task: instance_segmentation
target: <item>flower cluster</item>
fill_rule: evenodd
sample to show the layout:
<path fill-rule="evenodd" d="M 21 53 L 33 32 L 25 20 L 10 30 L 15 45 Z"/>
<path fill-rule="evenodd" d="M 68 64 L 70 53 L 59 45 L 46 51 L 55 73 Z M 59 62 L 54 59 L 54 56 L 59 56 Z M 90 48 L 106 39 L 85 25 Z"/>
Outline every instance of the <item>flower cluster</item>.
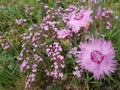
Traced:
<path fill-rule="evenodd" d="M 24 33 L 22 36 L 24 43 L 22 45 L 22 49 L 19 56 L 16 58 L 20 61 L 22 61 L 20 67 L 20 71 L 22 72 L 27 71 L 28 74 L 27 77 L 25 84 L 26 89 L 27 88 L 31 88 L 33 83 L 35 80 L 37 73 L 37 69 L 39 64 L 43 61 L 40 55 L 40 53 L 36 53 L 38 52 L 35 50 L 40 49 L 39 45 L 40 39 L 40 32 L 31 31 L 33 30 L 38 26 L 34 25 L 30 26 L 33 28 L 31 30 L 30 28 L 30 33 Z"/>
<path fill-rule="evenodd" d="M 50 58 L 51 56 L 51 62 L 54 63 L 50 66 L 53 68 L 53 71 L 49 72 L 51 71 L 46 70 L 46 74 L 49 76 L 52 76 L 56 78 L 60 77 L 61 79 L 63 77 L 63 73 L 61 72 L 61 68 L 62 70 L 65 66 L 64 57 L 65 56 L 61 55 L 62 49 L 62 47 L 60 46 L 58 42 L 54 42 L 53 44 L 46 47 L 47 49 L 46 48 L 46 53 Z"/>
<path fill-rule="evenodd" d="M 112 29 L 114 24 L 116 18 L 117 20 L 118 16 L 113 16 L 113 11 L 111 10 L 107 10 L 104 8 L 103 10 L 101 6 L 98 6 L 97 13 L 96 15 L 99 23 L 100 20 L 98 19 L 102 19 L 105 23 L 104 22 L 105 26 L 105 29 Z M 111 18 L 111 19 L 110 20 L 110 18 Z"/>
<path fill-rule="evenodd" d="M 79 66 L 76 66 L 74 67 L 75 71 L 74 70 L 73 75 L 78 77 L 79 79 L 81 77 L 83 70 L 79 69 Z"/>
<path fill-rule="evenodd" d="M 17 19 L 15 20 L 18 25 L 22 25 L 25 21 L 26 23 L 26 19 Z"/>
<path fill-rule="evenodd" d="M 64 74 L 72 73 L 72 76 L 77 76 L 78 78 L 82 77 L 82 73 L 86 70 L 91 73 L 93 74 L 95 79 L 100 79 L 104 78 L 104 75 L 109 75 L 115 71 L 117 62 L 118 61 L 114 60 L 115 55 L 115 51 L 111 42 L 105 40 L 105 34 L 101 31 L 99 34 L 99 29 L 101 29 L 100 25 L 100 21 L 106 21 L 102 23 L 105 24 L 104 30 L 112 28 L 112 24 L 110 23 L 109 19 L 112 15 L 112 11 L 108 10 L 102 10 L 101 6 L 98 7 L 95 17 L 93 15 L 94 12 L 92 7 L 88 8 L 87 8 L 83 6 L 77 7 L 72 5 L 67 8 L 58 7 L 58 9 L 50 8 L 49 10 L 49 6 L 45 5 L 44 8 L 46 12 L 40 24 L 41 25 L 36 24 L 32 24 L 28 29 L 28 32 L 22 35 L 23 39 L 22 49 L 19 56 L 18 55 L 18 59 L 21 63 L 20 67 L 20 71 L 23 72 L 25 71 L 28 72 L 27 79 L 25 85 L 26 88 L 31 88 L 33 83 L 36 79 L 37 78 L 38 68 L 44 70 L 43 72 L 50 78 L 57 80 L 57 79 L 61 79 L 66 75 Z M 55 3 L 60 3 L 60 1 L 58 0 L 59 1 Z M 92 4 L 93 0 L 89 0 L 91 1 Z"/>
<path fill-rule="evenodd" d="M 0 36 L 0 44 L 4 50 L 6 50 L 10 49 L 11 45 L 10 46 L 10 41 L 6 40 L 4 36 Z"/>

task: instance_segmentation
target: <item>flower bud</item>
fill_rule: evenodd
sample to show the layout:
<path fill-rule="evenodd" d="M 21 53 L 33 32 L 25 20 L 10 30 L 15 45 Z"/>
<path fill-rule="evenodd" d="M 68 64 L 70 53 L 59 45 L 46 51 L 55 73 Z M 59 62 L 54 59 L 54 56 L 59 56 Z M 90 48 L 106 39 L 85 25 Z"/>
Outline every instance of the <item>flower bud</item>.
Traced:
<path fill-rule="evenodd" d="M 98 6 L 97 13 L 96 12 L 97 17 L 100 17 L 102 14 L 102 10 L 101 6 Z"/>

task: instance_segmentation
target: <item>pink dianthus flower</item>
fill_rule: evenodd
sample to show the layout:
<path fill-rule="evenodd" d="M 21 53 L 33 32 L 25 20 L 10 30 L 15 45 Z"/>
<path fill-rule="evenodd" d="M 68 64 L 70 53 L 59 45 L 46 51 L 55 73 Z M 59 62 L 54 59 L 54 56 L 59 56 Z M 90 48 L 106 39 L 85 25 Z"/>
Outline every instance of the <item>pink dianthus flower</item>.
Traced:
<path fill-rule="evenodd" d="M 81 51 L 80 56 L 79 58 L 78 56 L 77 62 L 79 62 L 82 67 L 90 72 L 94 74 L 94 78 L 96 79 L 100 79 L 104 78 L 104 74 L 110 75 L 112 72 L 113 74 L 116 68 L 116 64 L 117 62 L 118 61 L 114 60 L 115 55 L 115 51 L 113 47 L 112 48 L 112 43 L 110 41 L 108 42 L 103 39 L 93 39 L 93 40 L 83 43 L 80 44 Z"/>
<path fill-rule="evenodd" d="M 85 10 L 81 10 L 81 12 L 76 15 L 74 14 L 72 15 L 67 23 L 68 26 L 71 27 L 73 32 L 78 33 L 78 31 L 79 31 L 81 27 L 86 27 L 86 26 L 88 22 L 92 22 L 92 18 L 91 15 L 93 11 L 89 8 L 90 9 Z"/>

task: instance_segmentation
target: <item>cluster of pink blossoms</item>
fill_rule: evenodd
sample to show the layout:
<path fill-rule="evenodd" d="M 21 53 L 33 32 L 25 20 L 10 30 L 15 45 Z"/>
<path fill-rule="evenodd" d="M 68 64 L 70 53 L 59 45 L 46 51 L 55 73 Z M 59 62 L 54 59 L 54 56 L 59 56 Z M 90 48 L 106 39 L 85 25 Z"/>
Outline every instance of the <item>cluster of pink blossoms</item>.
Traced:
<path fill-rule="evenodd" d="M 3 49 L 6 50 L 10 49 L 11 45 L 10 46 L 10 41 L 6 40 L 4 36 L 0 36 L 0 42 L 1 40 L 0 47 L 1 45 Z"/>
<path fill-rule="evenodd" d="M 44 68 L 44 71 L 48 77 L 52 77 L 56 79 L 63 78 L 66 73 L 66 72 L 63 70 L 67 68 L 68 71 L 74 75 L 72 76 L 77 76 L 78 78 L 82 77 L 82 72 L 83 74 L 84 69 L 94 74 L 94 78 L 96 79 L 100 79 L 104 78 L 104 75 L 107 74 L 108 76 L 116 70 L 116 66 L 117 62 L 118 61 L 114 60 L 115 55 L 115 51 L 113 47 L 111 42 L 104 39 L 105 36 L 97 31 L 94 32 L 95 35 L 93 35 L 89 34 L 90 30 L 86 32 L 85 31 L 86 29 L 91 29 L 91 28 L 88 23 L 93 23 L 98 20 L 98 24 L 100 19 L 105 20 L 105 24 L 107 25 L 105 29 L 110 29 L 112 26 L 108 19 L 111 17 L 112 11 L 103 11 L 102 13 L 102 8 L 99 6 L 96 12 L 96 16 L 95 18 L 92 16 L 93 12 L 92 8 L 85 9 L 82 5 L 79 9 L 75 6 L 69 6 L 69 7 L 65 9 L 61 7 L 60 6 L 56 12 L 53 8 L 48 9 L 50 8 L 46 5 L 44 8 L 46 11 L 46 15 L 42 20 L 42 21 L 40 25 L 34 24 L 29 27 L 28 32 L 30 33 L 24 33 L 22 37 L 23 37 L 23 41 L 22 48 L 20 55 L 18 56 L 18 60 L 21 61 L 20 70 L 22 72 L 25 70 L 30 71 L 29 75 L 27 75 L 27 79 L 25 84 L 26 88 L 30 88 L 31 86 L 31 82 L 34 82 L 36 77 L 37 71 L 39 65 Z M 74 67 L 71 68 L 75 70 L 74 71 L 70 71 L 67 67 L 71 67 L 70 64 L 74 64 Z M 71 63 L 69 61 L 71 58 L 76 60 Z M 99 37 L 98 39 L 94 38 L 98 36 Z M 49 61 L 49 64 L 45 63 Z M 93 2 L 93 0 L 89 1 Z"/>
<path fill-rule="evenodd" d="M 29 72 L 27 76 L 25 84 L 25 88 L 30 88 L 32 87 L 34 83 L 33 83 L 36 79 L 38 65 L 43 61 L 41 57 L 37 52 L 36 50 L 39 49 L 40 45 L 39 44 L 40 36 L 40 32 L 31 31 L 33 30 L 37 27 L 36 25 L 32 25 L 29 29 L 30 33 L 24 33 L 22 36 L 24 43 L 22 45 L 22 49 L 19 56 L 17 58 L 21 63 L 20 67 L 20 71 L 22 72 L 26 71 Z M 33 33 L 34 32 L 36 33 Z"/>
<path fill-rule="evenodd" d="M 26 19 L 17 19 L 15 20 L 18 25 L 22 25 L 25 21 L 26 23 Z"/>
<path fill-rule="evenodd" d="M 75 71 L 73 71 L 73 75 L 78 77 L 79 79 L 81 77 L 83 70 L 78 68 L 80 67 L 78 66 L 76 66 L 74 67 Z"/>
<path fill-rule="evenodd" d="M 51 71 L 46 70 L 46 74 L 49 76 L 52 76 L 56 78 L 60 77 L 61 79 L 63 76 L 63 72 L 62 74 L 61 69 L 63 69 L 65 67 L 64 56 L 61 55 L 62 49 L 62 48 L 59 44 L 58 42 L 54 42 L 53 44 L 46 47 L 47 49 L 46 48 L 46 53 L 50 58 L 51 56 L 51 60 L 53 64 L 52 63 L 51 68 L 53 68 L 53 71 L 49 72 Z"/>

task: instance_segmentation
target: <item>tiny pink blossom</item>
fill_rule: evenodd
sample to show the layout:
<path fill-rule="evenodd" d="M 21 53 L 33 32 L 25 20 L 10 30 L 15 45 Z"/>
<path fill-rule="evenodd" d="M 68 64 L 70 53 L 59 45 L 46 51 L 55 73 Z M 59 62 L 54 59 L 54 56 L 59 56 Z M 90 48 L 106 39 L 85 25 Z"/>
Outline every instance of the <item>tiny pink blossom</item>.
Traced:
<path fill-rule="evenodd" d="M 81 77 L 82 73 L 81 71 L 74 71 L 73 74 L 74 76 Z"/>
<path fill-rule="evenodd" d="M 119 17 L 120 16 L 117 16 L 113 17 L 117 20 Z"/>
<path fill-rule="evenodd" d="M 65 65 L 63 64 L 61 64 L 61 68 L 65 68 Z"/>
<path fill-rule="evenodd" d="M 31 75 L 30 73 L 30 77 L 34 78 L 35 76 L 36 75 L 32 73 Z"/>
<path fill-rule="evenodd" d="M 20 66 L 20 71 L 22 72 L 24 68 L 24 66 L 25 68 L 28 63 L 28 61 L 24 60 L 22 64 Z"/>
<path fill-rule="evenodd" d="M 111 23 L 107 21 L 106 25 L 106 29 L 111 29 L 112 28 L 112 24 Z"/>
<path fill-rule="evenodd" d="M 73 68 L 76 70 L 78 70 L 78 66 L 77 66 Z"/>
<path fill-rule="evenodd" d="M 59 77 L 62 78 L 64 76 L 63 73 L 59 73 Z"/>
<path fill-rule="evenodd" d="M 56 57 L 60 60 L 63 60 L 65 58 L 61 55 L 59 55 Z"/>
<path fill-rule="evenodd" d="M 35 81 L 35 78 L 32 78 L 31 81 Z"/>
<path fill-rule="evenodd" d="M 57 69 L 58 69 L 58 65 L 55 65 L 54 68 Z"/>
<path fill-rule="evenodd" d="M 37 69 L 33 69 L 32 72 L 37 72 Z"/>
<path fill-rule="evenodd" d="M 30 66 L 28 65 L 27 64 L 26 69 L 30 69 Z"/>

